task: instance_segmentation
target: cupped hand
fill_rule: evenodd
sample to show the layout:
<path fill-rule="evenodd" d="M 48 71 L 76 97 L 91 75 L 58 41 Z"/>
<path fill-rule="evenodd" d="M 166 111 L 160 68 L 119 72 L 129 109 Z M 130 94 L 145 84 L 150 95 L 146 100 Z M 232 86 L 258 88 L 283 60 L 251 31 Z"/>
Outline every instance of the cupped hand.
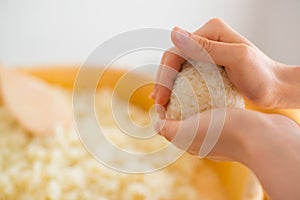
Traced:
<path fill-rule="evenodd" d="M 216 144 L 214 145 L 207 158 L 215 160 L 236 161 L 243 163 L 253 171 L 259 179 L 265 190 L 272 199 L 300 199 L 299 187 L 300 173 L 299 169 L 300 163 L 300 130 L 297 124 L 291 119 L 281 115 L 275 114 L 265 114 L 253 111 L 241 109 L 232 109 L 226 109 L 224 124 Z M 160 134 L 180 148 L 182 148 L 192 154 L 198 155 L 210 125 L 211 120 L 212 110 L 209 110 L 182 121 L 170 120 L 158 121 L 156 128 Z M 223 115 L 225 109 L 215 109 L 215 119 Z"/>
<path fill-rule="evenodd" d="M 174 28 L 171 34 L 171 39 L 175 46 L 164 53 L 157 75 L 155 88 L 152 97 L 156 99 L 156 103 L 165 107 L 168 103 L 171 90 L 163 85 L 168 85 L 171 89 L 177 73 L 170 73 L 170 68 L 180 72 L 182 64 L 186 61 L 183 57 L 195 60 L 207 62 L 213 62 L 218 65 L 224 66 L 227 73 L 230 79 L 233 83 L 244 96 L 257 105 L 265 107 L 277 107 L 277 101 L 279 96 L 277 90 L 278 81 L 277 74 L 279 63 L 271 59 L 262 52 L 249 41 L 231 28 L 220 19 L 212 19 L 194 33 L 190 33 L 180 28 Z"/>

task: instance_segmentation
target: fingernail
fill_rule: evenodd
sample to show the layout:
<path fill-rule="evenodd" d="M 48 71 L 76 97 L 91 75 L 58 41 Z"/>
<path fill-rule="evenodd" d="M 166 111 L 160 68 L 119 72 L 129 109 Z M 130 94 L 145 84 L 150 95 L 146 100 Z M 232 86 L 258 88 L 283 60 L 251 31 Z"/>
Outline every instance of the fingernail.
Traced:
<path fill-rule="evenodd" d="M 163 127 L 164 123 L 164 121 L 159 119 L 156 123 L 154 127 L 156 132 L 161 135 L 161 131 Z"/>
<path fill-rule="evenodd" d="M 174 30 L 174 36 L 177 41 L 181 43 L 185 42 L 189 35 L 190 34 L 186 31 L 178 27 L 176 27 L 172 30 Z"/>

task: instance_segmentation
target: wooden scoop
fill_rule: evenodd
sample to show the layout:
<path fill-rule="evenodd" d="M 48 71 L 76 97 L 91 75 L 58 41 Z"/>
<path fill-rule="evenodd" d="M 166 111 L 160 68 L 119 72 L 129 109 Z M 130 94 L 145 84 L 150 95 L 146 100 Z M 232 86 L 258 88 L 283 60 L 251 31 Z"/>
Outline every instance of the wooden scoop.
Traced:
<path fill-rule="evenodd" d="M 24 73 L 14 70 L 1 67 L 0 72 L 0 77 L 3 102 L 7 106 L 11 113 L 24 128 L 34 135 L 45 135 L 53 132 L 56 126 L 61 126 L 66 127 L 70 126 L 72 119 L 72 113 L 70 104 L 62 93 L 61 93 L 54 87 L 41 80 Z"/>

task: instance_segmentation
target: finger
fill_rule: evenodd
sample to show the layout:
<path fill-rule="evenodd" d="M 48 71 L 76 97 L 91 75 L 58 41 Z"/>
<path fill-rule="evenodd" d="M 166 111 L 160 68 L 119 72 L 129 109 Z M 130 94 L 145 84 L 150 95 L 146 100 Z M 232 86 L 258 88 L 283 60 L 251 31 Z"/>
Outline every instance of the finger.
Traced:
<path fill-rule="evenodd" d="M 206 24 L 194 32 L 194 34 L 208 39 L 210 40 L 223 42 L 228 43 L 243 43 L 251 46 L 255 46 L 253 44 L 244 37 L 238 33 L 228 25 L 222 20 L 218 18 L 214 18 L 214 19 L 209 20 Z M 169 52 L 166 52 L 163 57 L 161 63 L 165 65 L 174 66 L 176 70 L 176 66 L 180 66 L 184 63 L 185 59 L 183 59 L 179 56 L 174 55 Z M 159 101 L 165 104 L 168 99 L 170 95 L 170 91 L 164 87 L 160 88 L 158 88 L 156 84 L 154 90 L 154 91 L 151 95 L 153 99 L 156 98 L 157 94 L 162 95 L 162 96 Z M 160 71 L 162 70 L 159 70 L 157 74 L 157 81 L 160 76 Z M 170 51 L 175 49 L 171 48 Z M 167 58 L 170 57 L 170 59 Z"/>
<path fill-rule="evenodd" d="M 164 66 L 168 65 L 168 61 L 172 63 L 169 63 L 169 66 L 175 66 L 175 69 L 177 68 L 176 66 L 179 66 L 180 69 L 180 63 L 178 64 L 175 62 L 178 60 L 176 52 L 175 54 L 176 47 L 173 47 L 166 51 L 165 51 L 162 57 L 161 62 L 156 75 L 156 82 L 152 96 L 155 100 L 158 90 L 158 83 L 160 79 L 162 68 Z M 171 58 L 170 60 L 169 58 L 169 57 Z"/>
<path fill-rule="evenodd" d="M 161 105 L 164 106 L 168 103 L 170 94 L 172 89 L 173 83 L 177 75 L 177 72 L 180 71 L 182 65 L 185 61 L 185 59 L 184 58 L 180 56 L 180 53 L 177 48 L 173 47 L 164 53 L 163 58 L 162 56 L 161 64 L 158 71 L 156 79 L 156 85 L 154 91 L 154 98 L 156 98 L 156 103 Z"/>
<path fill-rule="evenodd" d="M 240 44 L 232 43 L 216 42 L 200 36 L 189 33 L 186 31 L 177 27 L 175 27 L 172 32 L 171 37 L 172 40 L 175 45 L 186 57 L 191 58 L 198 61 L 215 63 L 222 66 L 228 67 L 236 65 L 239 60 L 244 54 L 243 52 L 247 49 L 247 45 L 239 43 Z"/>
<path fill-rule="evenodd" d="M 236 148 L 240 148 L 239 143 L 236 139 L 237 130 L 241 130 L 243 128 L 249 129 L 251 126 L 247 120 L 241 122 L 240 119 L 249 116 L 249 112 L 242 109 L 221 109 L 208 110 L 182 121 L 171 120 L 157 121 L 156 128 L 157 132 L 178 147 L 192 154 L 201 156 L 200 151 L 210 150 L 204 154 L 206 156 L 215 158 L 226 157 L 231 158 L 235 157 L 233 147 L 232 149 L 232 144 L 236 144 Z M 244 134 L 242 130 L 239 134 Z"/>
<path fill-rule="evenodd" d="M 164 136 L 167 140 L 171 142 L 179 148 L 195 155 L 197 155 L 201 146 L 206 131 L 205 130 L 207 126 L 208 123 L 204 121 L 210 120 L 208 118 L 204 117 L 203 123 L 201 123 L 204 126 L 200 127 L 200 116 L 199 114 L 188 119 L 183 121 L 171 120 L 158 121 L 156 125 L 156 130 L 160 135 Z"/>
<path fill-rule="evenodd" d="M 244 37 L 238 33 L 228 25 L 222 20 L 218 18 L 214 18 L 214 19 L 209 20 L 206 24 L 194 32 L 194 34 L 199 36 L 204 37 L 210 40 L 223 42 L 230 43 L 244 43 L 249 45 L 252 46 L 252 43 L 249 41 Z"/>
<path fill-rule="evenodd" d="M 156 132 L 166 138 L 168 141 L 172 141 L 179 129 L 180 125 L 180 121 L 174 120 L 158 120 L 155 125 L 155 128 Z"/>
<path fill-rule="evenodd" d="M 155 109 L 157 113 L 159 118 L 161 119 L 165 119 L 165 115 L 166 111 L 165 107 L 163 107 L 163 106 L 159 104 L 155 104 Z"/>

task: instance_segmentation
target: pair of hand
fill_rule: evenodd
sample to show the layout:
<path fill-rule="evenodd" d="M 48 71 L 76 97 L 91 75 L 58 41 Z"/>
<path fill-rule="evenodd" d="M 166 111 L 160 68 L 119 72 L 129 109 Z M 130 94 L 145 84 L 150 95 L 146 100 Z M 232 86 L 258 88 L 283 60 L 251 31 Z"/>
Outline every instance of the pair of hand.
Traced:
<path fill-rule="evenodd" d="M 207 52 L 215 63 L 224 67 L 231 81 L 246 98 L 258 106 L 269 108 L 300 108 L 300 67 L 284 65 L 271 59 L 262 52 L 258 48 L 219 19 L 212 19 L 194 33 L 190 33 L 180 28 L 174 28 L 170 36 L 175 46 L 164 53 L 161 64 L 176 70 L 180 71 L 182 65 L 185 61 L 180 55 L 196 60 L 205 61 Z M 300 199 L 300 192 L 298 188 L 300 180 L 300 129 L 294 121 L 281 115 L 273 114 L 265 114 L 243 109 L 226 109 L 226 117 L 220 138 L 207 157 L 213 159 L 238 161 L 244 164 L 254 171 L 269 195 L 275 199 Z M 206 111 L 183 121 L 169 120 L 160 121 L 155 125 L 160 134 L 179 147 L 185 145 L 180 143 L 186 140 L 172 140 L 179 135 L 189 137 L 189 134 L 196 130 L 196 136 L 187 151 L 193 154 L 198 155 L 201 146 L 209 125 L 212 111 Z M 160 68 L 157 74 L 156 85 L 152 96 L 158 104 L 166 108 L 171 91 L 158 83 L 165 83 L 172 86 L 176 77 L 176 73 L 169 74 L 164 66 Z M 214 110 L 216 115 L 221 115 L 225 110 Z M 163 111 L 158 109 L 160 116 L 164 115 Z M 182 130 L 178 127 L 187 127 Z"/>

